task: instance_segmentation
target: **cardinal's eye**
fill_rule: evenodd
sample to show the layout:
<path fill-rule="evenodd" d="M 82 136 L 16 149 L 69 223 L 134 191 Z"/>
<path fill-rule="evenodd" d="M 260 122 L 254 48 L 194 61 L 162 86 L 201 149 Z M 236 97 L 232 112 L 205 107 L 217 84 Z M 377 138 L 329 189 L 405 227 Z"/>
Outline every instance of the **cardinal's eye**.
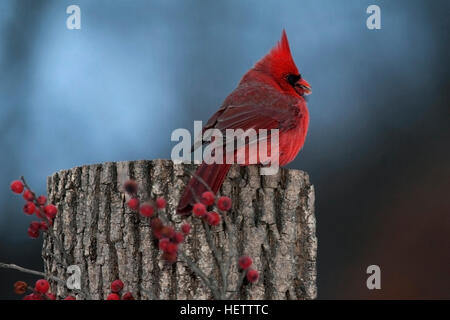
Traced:
<path fill-rule="evenodd" d="M 295 86 L 295 85 L 301 78 L 301 76 L 299 75 L 289 74 L 286 78 L 289 83 L 291 86 Z"/>

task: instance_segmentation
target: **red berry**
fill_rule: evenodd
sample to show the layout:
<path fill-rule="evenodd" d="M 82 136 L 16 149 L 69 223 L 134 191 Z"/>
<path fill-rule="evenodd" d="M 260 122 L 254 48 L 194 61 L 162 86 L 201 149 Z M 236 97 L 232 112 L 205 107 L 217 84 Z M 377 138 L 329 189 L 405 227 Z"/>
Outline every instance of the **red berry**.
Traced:
<path fill-rule="evenodd" d="M 24 294 L 26 292 L 27 288 L 27 283 L 23 281 L 18 281 L 14 283 L 14 292 L 17 294 Z"/>
<path fill-rule="evenodd" d="M 120 296 L 116 293 L 112 293 L 107 296 L 107 300 L 120 300 Z"/>
<path fill-rule="evenodd" d="M 158 218 L 153 218 L 150 223 L 151 227 L 154 231 L 157 230 L 161 230 L 163 228 L 163 224 L 161 220 Z"/>
<path fill-rule="evenodd" d="M 43 294 L 47 293 L 47 290 L 48 292 L 50 286 L 49 285 L 48 281 L 44 279 L 39 279 L 41 280 L 36 281 L 35 288 L 36 291 Z"/>
<path fill-rule="evenodd" d="M 43 206 L 44 205 L 46 204 L 47 200 L 46 196 L 42 195 L 38 197 L 37 200 L 38 204 Z"/>
<path fill-rule="evenodd" d="M 189 233 L 191 229 L 191 228 L 190 224 L 186 223 L 184 223 L 181 227 L 182 232 L 186 235 L 189 234 Z"/>
<path fill-rule="evenodd" d="M 215 195 L 211 192 L 207 191 L 202 194 L 201 201 L 204 205 L 209 206 L 209 205 L 213 205 L 215 200 Z"/>
<path fill-rule="evenodd" d="M 46 296 L 48 300 L 56 300 L 56 295 L 52 293 L 46 293 Z"/>
<path fill-rule="evenodd" d="M 39 234 L 39 230 L 35 230 L 30 228 L 28 228 L 27 233 L 30 237 L 34 239 L 38 238 L 40 233 Z"/>
<path fill-rule="evenodd" d="M 73 296 L 70 295 L 68 296 L 63 300 L 75 300 L 77 299 Z"/>
<path fill-rule="evenodd" d="M 25 190 L 23 194 L 23 198 L 27 201 L 32 201 L 34 198 L 34 194 L 29 190 Z"/>
<path fill-rule="evenodd" d="M 44 231 L 48 230 L 48 225 L 45 221 L 41 221 L 40 224 L 39 228 L 40 230 L 44 230 Z"/>
<path fill-rule="evenodd" d="M 26 214 L 31 215 L 35 212 L 36 208 L 35 204 L 33 202 L 29 201 L 24 205 L 23 210 Z"/>
<path fill-rule="evenodd" d="M 162 237 L 160 228 L 159 230 L 155 229 L 153 229 L 153 236 L 157 239 L 161 239 Z"/>
<path fill-rule="evenodd" d="M 173 243 L 174 242 L 169 242 L 167 245 L 166 249 L 163 251 L 170 254 L 173 254 L 177 252 L 178 248 L 177 244 Z"/>
<path fill-rule="evenodd" d="M 128 206 L 131 210 L 138 210 L 139 208 L 139 199 L 137 198 L 132 198 L 130 199 L 129 200 L 127 204 Z"/>
<path fill-rule="evenodd" d="M 175 235 L 175 231 L 173 227 L 168 226 L 164 226 L 161 230 L 161 235 L 164 237 L 171 238 Z"/>
<path fill-rule="evenodd" d="M 165 199 L 161 197 L 156 200 L 156 205 L 158 209 L 162 209 L 165 208 L 167 203 Z"/>
<path fill-rule="evenodd" d="M 166 251 L 168 245 L 170 241 L 168 238 L 164 238 L 160 240 L 159 241 L 159 249 L 163 251 Z"/>
<path fill-rule="evenodd" d="M 259 275 L 258 271 L 254 270 L 255 269 L 250 269 L 247 273 L 247 280 L 251 283 L 253 283 L 257 281 L 259 277 Z"/>
<path fill-rule="evenodd" d="M 208 224 L 212 226 L 216 226 L 220 224 L 220 215 L 218 213 L 214 212 L 208 212 L 207 216 L 206 217 Z"/>
<path fill-rule="evenodd" d="M 142 205 L 141 206 L 139 210 L 140 214 L 145 217 L 149 217 L 153 216 L 154 210 L 153 206 L 147 203 L 146 203 Z"/>
<path fill-rule="evenodd" d="M 23 192 L 24 187 L 23 183 L 19 180 L 16 180 L 11 183 L 10 187 L 13 193 L 19 194 Z"/>
<path fill-rule="evenodd" d="M 33 230 L 39 230 L 41 227 L 41 222 L 38 221 L 34 221 L 30 223 L 30 227 L 29 228 Z"/>
<path fill-rule="evenodd" d="M 55 205 L 49 204 L 44 207 L 44 211 L 48 218 L 51 219 L 55 218 L 57 214 L 57 209 Z"/>
<path fill-rule="evenodd" d="M 249 268 L 252 264 L 252 259 L 250 257 L 246 256 L 243 256 L 239 259 L 238 264 L 239 262 L 239 267 L 243 270 L 245 270 Z"/>
<path fill-rule="evenodd" d="M 179 232 L 176 232 L 174 236 L 174 242 L 178 244 L 183 242 L 184 241 L 184 237 L 183 233 Z"/>
<path fill-rule="evenodd" d="M 120 292 L 123 289 L 124 285 L 122 281 L 120 280 L 116 280 L 111 283 L 111 291 L 115 293 L 116 293 Z"/>
<path fill-rule="evenodd" d="M 227 211 L 231 209 L 232 202 L 230 198 L 225 196 L 223 196 L 219 198 L 217 204 L 218 208 L 223 211 Z"/>
<path fill-rule="evenodd" d="M 198 217 L 203 217 L 206 213 L 206 208 L 204 204 L 202 203 L 196 203 L 193 207 L 193 213 Z"/>
<path fill-rule="evenodd" d="M 122 300 L 135 300 L 131 292 L 129 292 L 125 293 L 122 297 Z"/>
<path fill-rule="evenodd" d="M 133 195 L 137 193 L 138 189 L 138 185 L 137 185 L 136 181 L 133 180 L 129 180 L 124 183 L 124 188 L 126 192 Z"/>
<path fill-rule="evenodd" d="M 36 293 L 31 293 L 33 294 L 30 294 L 24 297 L 23 300 L 42 300 L 42 296 L 40 294 Z"/>

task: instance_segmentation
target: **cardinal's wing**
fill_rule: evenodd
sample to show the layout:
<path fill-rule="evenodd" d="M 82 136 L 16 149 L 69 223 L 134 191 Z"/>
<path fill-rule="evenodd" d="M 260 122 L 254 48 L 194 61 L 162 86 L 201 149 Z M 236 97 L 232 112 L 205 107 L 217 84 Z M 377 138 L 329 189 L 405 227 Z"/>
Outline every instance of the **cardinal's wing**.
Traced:
<path fill-rule="evenodd" d="M 212 116 L 203 129 L 203 141 L 209 142 L 208 129 L 217 129 L 221 131 L 223 136 L 226 137 L 226 129 L 232 129 L 236 130 L 241 129 L 245 132 L 251 129 L 258 131 L 260 129 L 268 129 L 267 137 L 270 137 L 270 129 L 278 129 L 280 133 L 290 130 L 296 127 L 299 123 L 298 119 L 302 116 L 298 107 L 298 99 L 284 94 L 272 86 L 266 84 L 252 82 L 254 83 L 242 84 L 234 91 L 230 95 L 225 101 L 222 107 Z"/>

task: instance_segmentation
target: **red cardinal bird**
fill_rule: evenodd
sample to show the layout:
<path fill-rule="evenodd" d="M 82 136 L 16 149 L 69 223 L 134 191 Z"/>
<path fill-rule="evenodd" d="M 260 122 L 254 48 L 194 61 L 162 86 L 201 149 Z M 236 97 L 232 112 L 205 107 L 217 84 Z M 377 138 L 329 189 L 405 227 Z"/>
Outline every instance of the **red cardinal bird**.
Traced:
<path fill-rule="evenodd" d="M 203 133 L 208 129 L 217 129 L 224 133 L 226 129 L 240 129 L 244 130 L 253 129 L 267 129 L 270 134 L 270 129 L 279 129 L 279 165 L 283 166 L 294 159 L 304 144 L 309 122 L 309 116 L 304 96 L 311 93 L 311 88 L 307 81 L 302 78 L 292 58 L 286 33 L 283 31 L 281 39 L 275 47 L 251 69 L 244 75 L 238 86 L 225 100 L 222 106 L 209 120 L 203 129 Z M 207 185 L 215 194 L 219 190 L 230 168 L 230 164 L 207 164 L 203 162 L 189 182 L 182 196 L 176 211 L 181 214 L 187 214 L 191 211 L 192 207 L 201 197 L 202 193 L 208 190 Z"/>

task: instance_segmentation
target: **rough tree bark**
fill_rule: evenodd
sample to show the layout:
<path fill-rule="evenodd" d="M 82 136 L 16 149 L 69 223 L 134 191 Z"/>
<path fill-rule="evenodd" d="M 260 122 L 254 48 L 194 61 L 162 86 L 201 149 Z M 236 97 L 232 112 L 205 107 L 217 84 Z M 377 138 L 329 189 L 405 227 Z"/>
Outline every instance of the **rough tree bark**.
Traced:
<path fill-rule="evenodd" d="M 92 299 L 104 299 L 108 293 L 111 281 L 120 278 L 125 284 L 125 290 L 130 291 L 139 299 L 211 299 L 211 293 L 183 262 L 169 265 L 160 259 L 160 253 L 151 234 L 148 220 L 129 210 L 126 204 L 127 199 L 122 186 L 125 180 L 134 179 L 139 183 L 141 199 L 154 199 L 160 196 L 165 197 L 168 203 L 168 216 L 177 227 L 187 219 L 175 214 L 175 207 L 195 165 L 175 164 L 168 160 L 107 163 L 88 165 L 58 172 L 48 178 L 48 199 L 58 207 L 59 212 L 54 224 L 54 231 L 64 246 L 66 254 L 62 254 L 60 248 L 50 237 L 44 238 L 43 255 L 46 274 L 67 279 L 67 273 L 61 262 L 78 265 L 82 271 L 82 286 L 89 291 Z M 316 297 L 316 256 L 317 240 L 315 235 L 314 190 L 306 173 L 300 170 L 282 169 L 275 176 L 260 176 L 258 166 L 243 167 L 233 166 L 221 188 L 221 194 L 230 196 L 233 201 L 231 218 L 236 227 L 237 234 L 232 241 L 238 256 L 248 253 L 253 259 L 255 268 L 260 271 L 260 278 L 257 283 L 240 288 L 239 299 L 312 299 Z M 219 278 L 219 272 L 205 238 L 204 228 L 198 219 L 188 217 L 193 227 L 183 246 L 183 250 L 209 275 Z M 229 252 L 227 228 L 222 224 L 214 229 L 214 235 L 220 247 Z M 237 267 L 234 262 L 230 275 L 231 289 L 237 282 Z M 60 297 L 68 294 L 67 288 L 54 282 L 53 287 Z"/>

